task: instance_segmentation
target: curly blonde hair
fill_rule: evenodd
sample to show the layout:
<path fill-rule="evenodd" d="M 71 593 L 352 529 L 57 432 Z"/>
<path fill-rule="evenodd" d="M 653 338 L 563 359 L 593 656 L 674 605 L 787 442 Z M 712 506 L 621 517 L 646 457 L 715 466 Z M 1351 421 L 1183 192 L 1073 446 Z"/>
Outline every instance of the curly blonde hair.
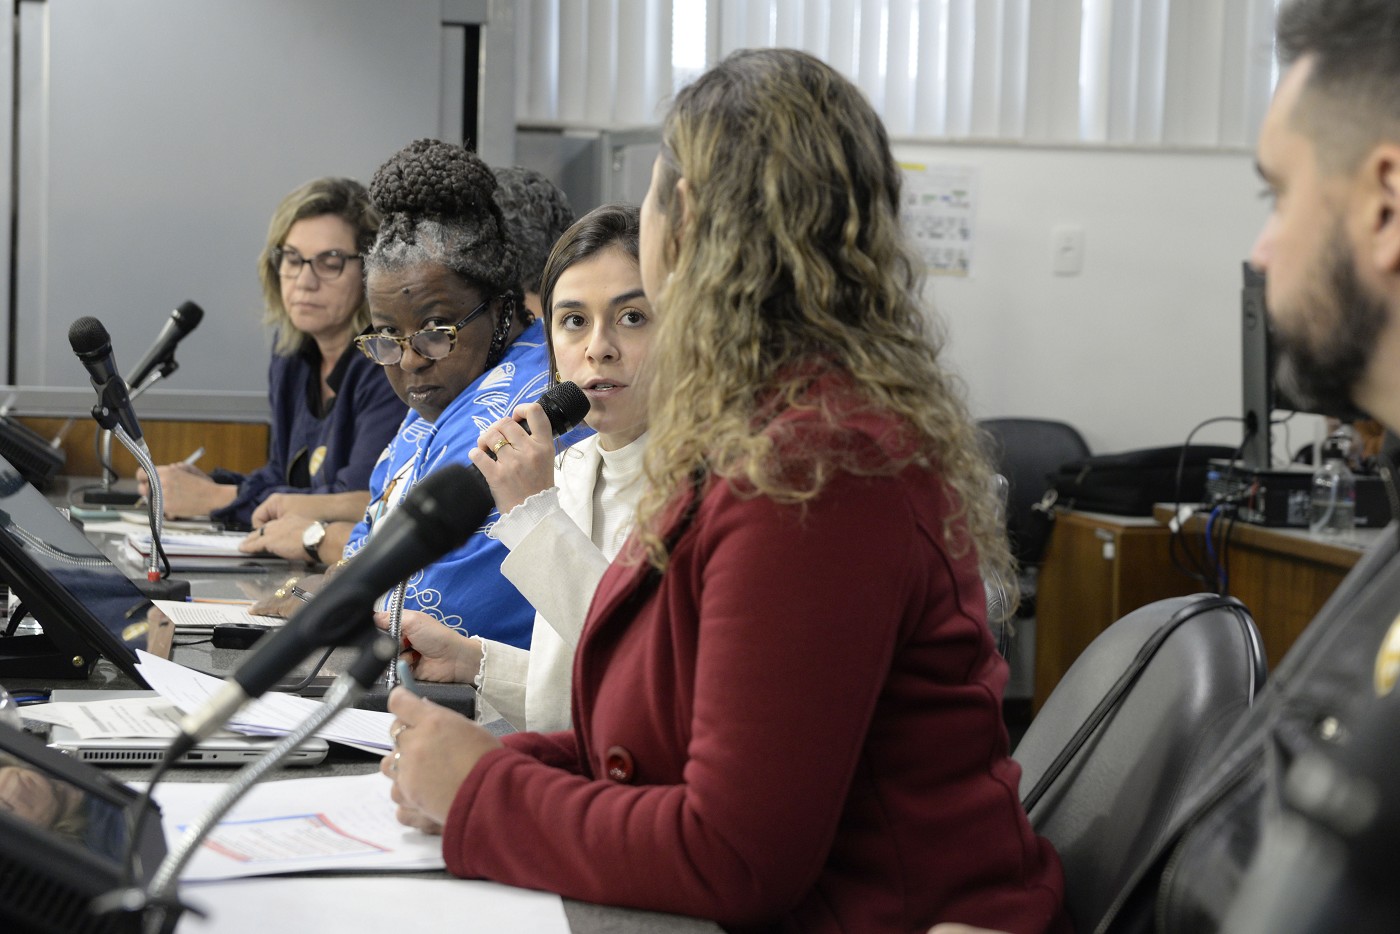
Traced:
<path fill-rule="evenodd" d="M 907 245 L 899 220 L 901 178 L 880 119 L 853 85 L 818 59 L 795 50 L 767 49 L 736 52 L 679 93 L 664 123 L 662 154 L 654 183 L 670 274 L 657 298 L 659 327 L 648 361 L 666 392 L 653 392 L 646 464 L 650 484 L 639 506 L 636 529 L 649 562 L 662 569 L 668 556 L 660 525 L 675 496 L 701 474 L 737 481 L 739 487 L 784 503 L 812 500 L 835 471 L 891 475 L 912 463 L 934 467 L 955 494 L 957 508 L 944 522 L 945 539 L 956 555 L 975 547 L 982 568 L 1010 578 L 1011 558 L 993 494 L 986 448 L 965 407 L 962 384 L 940 365 L 942 334 L 925 316 L 920 297 L 922 271 Z M 824 452 L 797 471 L 776 456 L 773 436 L 762 430 L 778 410 L 802 405 L 815 368 L 843 372 L 868 408 L 893 415 L 905 425 L 912 452 L 906 460 L 862 463 L 847 453 Z M 821 413 L 834 425 L 837 413 Z"/>

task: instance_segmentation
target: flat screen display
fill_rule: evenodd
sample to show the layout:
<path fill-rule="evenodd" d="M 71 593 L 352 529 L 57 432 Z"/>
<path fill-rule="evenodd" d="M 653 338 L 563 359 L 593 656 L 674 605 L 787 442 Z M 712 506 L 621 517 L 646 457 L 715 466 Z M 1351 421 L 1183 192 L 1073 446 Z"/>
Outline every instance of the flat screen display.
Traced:
<path fill-rule="evenodd" d="M 148 615 L 156 610 L 151 602 L 110 559 L 5 460 L 0 457 L 0 579 L 15 592 L 24 608 L 42 626 L 43 634 L 0 638 L 0 677 L 87 677 L 100 654 L 108 658 L 141 686 L 146 686 L 136 669 L 136 650 L 146 648 Z"/>

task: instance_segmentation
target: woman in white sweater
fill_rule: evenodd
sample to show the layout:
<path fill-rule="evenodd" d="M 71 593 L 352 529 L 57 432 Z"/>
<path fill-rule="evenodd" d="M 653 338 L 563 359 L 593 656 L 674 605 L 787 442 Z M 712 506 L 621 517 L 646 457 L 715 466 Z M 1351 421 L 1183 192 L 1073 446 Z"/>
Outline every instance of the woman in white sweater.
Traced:
<path fill-rule="evenodd" d="M 547 417 L 536 403 L 525 404 L 485 430 L 471 458 L 492 487 L 502 518 L 490 532 L 510 549 L 501 571 L 537 609 L 530 651 L 471 636 L 464 638 L 423 613 L 405 612 L 402 629 L 416 678 L 432 681 L 472 681 L 477 687 L 484 717 L 494 711 L 516 728 L 542 732 L 569 728 L 572 658 L 596 584 L 628 535 L 639 493 L 647 406 L 642 370 L 653 329 L 653 312 L 642 290 L 638 254 L 639 212 L 632 206 L 604 205 L 581 218 L 557 242 L 545 267 L 540 292 L 554 381 L 573 381 L 582 388 L 592 405 L 585 421 L 597 433 L 556 455 Z"/>

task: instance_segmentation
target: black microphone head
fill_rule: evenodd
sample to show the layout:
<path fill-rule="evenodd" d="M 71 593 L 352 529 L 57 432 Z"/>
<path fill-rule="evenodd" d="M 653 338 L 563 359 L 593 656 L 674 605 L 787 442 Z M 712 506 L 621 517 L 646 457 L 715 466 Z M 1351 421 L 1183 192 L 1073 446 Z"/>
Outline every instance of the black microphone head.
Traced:
<path fill-rule="evenodd" d="M 537 400 L 548 416 L 553 434 L 558 437 L 576 426 L 583 420 L 590 408 L 590 403 L 585 393 L 574 382 L 566 381 L 558 384 L 541 395 Z"/>
<path fill-rule="evenodd" d="M 438 544 L 444 554 L 464 544 L 479 523 L 463 522 L 463 504 L 485 501 L 488 508 L 491 501 L 489 488 L 481 474 L 474 466 L 460 464 L 447 464 L 433 470 L 417 482 L 396 511 L 415 519 L 425 538 Z"/>
<path fill-rule="evenodd" d="M 172 318 L 181 334 L 186 335 L 199 325 L 204 315 L 202 308 L 192 301 L 185 301 L 173 311 Z"/>
<path fill-rule="evenodd" d="M 110 352 L 110 334 L 97 318 L 89 316 L 78 318 L 70 327 L 69 336 L 70 345 L 75 353 L 84 357 Z"/>

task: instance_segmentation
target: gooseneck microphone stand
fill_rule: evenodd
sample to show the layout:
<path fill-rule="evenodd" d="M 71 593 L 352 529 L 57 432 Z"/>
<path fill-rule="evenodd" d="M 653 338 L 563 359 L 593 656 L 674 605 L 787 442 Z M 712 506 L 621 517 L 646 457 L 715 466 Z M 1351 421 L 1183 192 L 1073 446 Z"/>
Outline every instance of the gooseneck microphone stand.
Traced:
<path fill-rule="evenodd" d="M 176 845 L 162 861 L 144 891 L 128 889 L 109 893 L 95 903 L 96 909 L 142 913 L 144 934 L 171 934 L 185 907 L 178 900 L 178 878 L 205 839 L 230 809 L 265 775 L 336 715 L 355 704 L 376 681 L 385 667 L 396 654 L 396 644 L 385 634 L 374 628 L 371 611 L 366 611 L 359 635 L 352 643 L 361 649 L 354 661 L 333 683 L 313 713 L 258 759 L 244 766 L 205 813 L 188 827 Z"/>
<path fill-rule="evenodd" d="M 88 502 L 94 505 L 133 506 L 139 501 L 138 495 L 115 492 L 111 488 L 117 477 L 112 465 L 112 447 L 113 431 L 104 428 L 96 438 L 100 471 L 100 487 L 96 494 L 88 498 Z M 129 390 L 129 399 L 133 401 L 161 379 L 169 377 L 177 370 L 179 365 L 172 356 L 164 362 L 140 385 Z M 149 478 L 155 473 L 142 462 L 141 467 L 146 470 Z"/>

